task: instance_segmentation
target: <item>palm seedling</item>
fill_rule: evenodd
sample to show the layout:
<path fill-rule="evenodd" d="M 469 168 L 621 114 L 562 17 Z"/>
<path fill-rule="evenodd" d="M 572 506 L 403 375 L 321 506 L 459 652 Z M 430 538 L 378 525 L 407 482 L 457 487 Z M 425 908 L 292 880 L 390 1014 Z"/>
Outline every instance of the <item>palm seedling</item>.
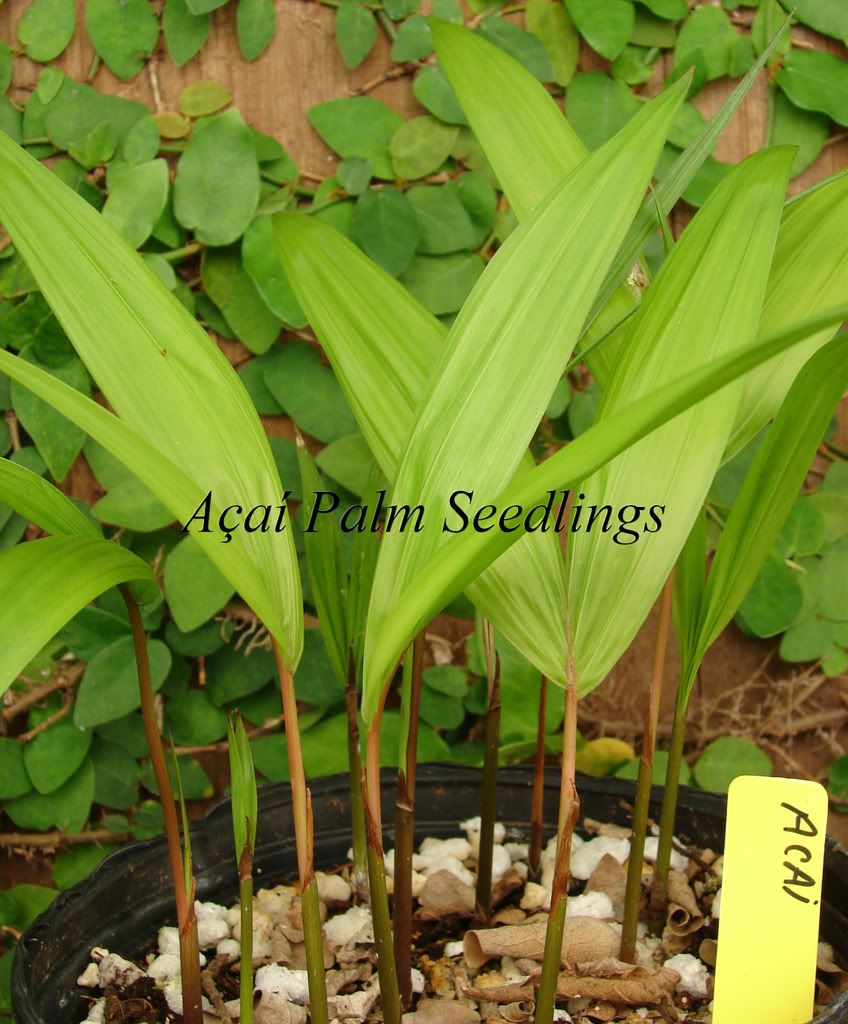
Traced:
<path fill-rule="evenodd" d="M 303 535 L 309 578 L 328 658 L 336 676 L 345 693 L 348 730 L 348 754 L 354 862 L 354 881 L 357 892 L 364 893 L 367 883 L 365 820 L 361 784 L 362 769 L 358 717 L 358 683 L 361 673 L 364 622 L 377 548 L 378 534 L 369 530 L 356 533 L 352 546 L 349 571 L 344 559 L 337 520 L 329 513 Z M 304 521 L 310 524 L 317 494 L 323 486 L 317 467 L 299 432 L 297 438 L 297 455 L 304 495 L 303 512 Z"/>
<path fill-rule="evenodd" d="M 216 521 L 226 506 L 263 504 L 284 493 L 262 424 L 245 389 L 220 350 L 114 229 L 76 194 L 5 136 L 0 137 L 0 166 L 5 184 L 0 206 L 3 223 L 74 346 L 115 413 L 109 411 L 20 358 L 1 351 L 2 371 L 43 398 L 128 466 L 181 522 L 187 522 L 201 507 Z M 238 532 L 224 545 L 210 528 L 195 534 L 198 542 L 268 630 L 278 667 L 284 707 L 313 1020 L 327 1020 L 318 896 L 312 861 L 310 798 L 302 766 L 293 675 L 302 650 L 303 624 L 299 571 L 290 530 L 280 538 L 266 532 Z"/>
<path fill-rule="evenodd" d="M 436 528 L 409 541 L 402 535 L 386 536 L 381 549 L 369 614 L 363 711 L 369 727 L 368 745 L 369 811 L 378 813 L 375 751 L 386 684 L 411 637 L 444 601 L 468 584 L 518 537 L 500 532 L 469 534 L 446 544 L 438 538 L 438 527 L 452 479 L 470 480 L 487 497 L 508 485 L 553 384 L 537 348 L 516 355 L 517 339 L 545 335 L 538 347 L 557 341 L 569 353 L 569 333 L 545 305 L 544 278 L 556 267 L 557 247 L 541 225 L 563 232 L 557 216 L 570 206 L 563 197 L 582 180 L 578 170 L 536 209 L 487 270 L 453 328 L 433 377 L 421 401 L 399 469 L 395 465 L 395 499 L 436 507 Z M 364 313 L 384 324 L 390 315 L 377 304 L 381 297 L 401 323 L 422 321 L 408 297 L 330 230 L 305 218 L 279 217 L 275 225 L 286 269 L 354 404 L 355 381 L 374 354 Z M 499 505 L 537 501 L 546 489 L 574 485 L 661 423 L 766 358 L 840 318 L 838 313 L 722 357 L 670 383 L 634 373 L 619 386 L 618 402 L 592 430 L 537 469 L 518 475 Z M 760 298 L 737 299 L 746 338 L 755 335 L 759 307 L 768 274 L 769 236 L 776 232 L 788 168 L 787 153 L 775 152 L 745 167 L 723 201 L 735 200 L 755 223 L 766 210 L 757 251 L 765 265 L 750 264 Z M 692 283 L 692 266 L 703 252 L 708 226 L 696 229 L 663 293 L 658 290 L 652 314 L 662 321 Z M 397 984 L 384 942 L 380 966 L 386 1019 L 395 1019 L 398 1007 L 388 1002 Z M 499 387 L 527 376 L 528 383 L 500 423 Z M 651 115 L 672 117 L 677 97 L 672 91 L 643 112 L 643 122 L 633 126 L 635 135 Z M 584 320 L 579 286 L 573 285 L 575 294 L 562 304 L 576 323 L 570 341 L 573 346 Z M 569 709 L 573 712 L 577 694 L 576 671 L 570 658 L 552 676 L 561 680 L 567 667 Z M 563 823 L 574 818 L 573 788 L 566 771 Z M 565 764 L 573 764 L 573 713 L 567 715 Z M 389 918 L 376 919 L 384 896 L 372 876 L 372 903 L 378 928 Z M 600 150 L 587 164 L 594 182 L 608 152 Z M 362 345 L 363 362 L 345 374 L 354 344 Z M 665 556 L 669 569 L 688 531 L 685 527 Z M 521 257 L 532 252 L 537 277 L 528 273 Z M 729 223 L 731 210 L 717 206 L 713 215 Z M 352 301 L 353 294 L 369 297 L 367 312 Z M 622 642 L 621 634 L 604 647 L 603 659 Z M 619 632 L 634 631 L 641 620 L 635 615 Z M 564 916 L 564 887 L 561 896 L 552 919 Z M 380 830 L 373 827 L 368 843 L 380 844 Z M 701 362 L 722 351 L 720 347 L 700 353 Z M 520 358 L 535 362 L 536 377 Z M 374 450 L 386 443 L 375 431 Z M 370 415 L 364 409 L 359 422 L 367 425 Z M 368 850 L 374 864 L 381 848 Z M 555 925 L 551 945 L 558 955 Z M 555 366 L 555 352 L 545 354 Z M 580 213 L 587 216 L 584 196 Z"/>
<path fill-rule="evenodd" d="M 675 622 L 681 654 L 681 672 L 663 803 L 656 871 L 663 886 L 667 883 L 688 704 L 693 685 L 705 653 L 737 611 L 768 556 L 796 498 L 833 413 L 848 384 L 848 337 L 842 334 L 815 353 L 798 374 L 756 454 L 723 531 L 706 575 L 706 533 L 703 518 L 696 523 L 680 558 L 675 596 Z"/>
<path fill-rule="evenodd" d="M 475 132 L 519 216 L 570 170 L 569 160 L 580 147 L 558 110 L 530 76 L 509 64 L 498 52 L 452 28 L 440 26 L 436 33 L 440 59 Z M 817 314 L 840 301 L 845 294 L 845 198 L 848 193 L 848 180 L 837 178 L 787 202 L 778 234 L 760 326 L 762 338 L 796 319 Z M 791 381 L 809 355 L 833 336 L 837 321 L 748 375 L 727 444 L 725 458 L 739 450 L 774 415 Z M 669 210 L 679 178 L 691 172 L 700 145 L 697 139 L 675 168 L 655 189 L 628 237 L 635 245 L 623 247 L 631 258 L 638 250 L 635 244 L 652 221 L 649 206 L 654 206 L 653 222 Z M 593 322 L 598 331 L 591 341 L 586 334 L 583 351 L 597 380 L 606 385 L 627 329 L 627 324 L 601 332 L 601 316 Z M 774 47 L 773 43 L 702 134 L 702 143 L 719 132 Z M 651 774 L 653 738 L 645 736 L 637 801 L 642 819 L 646 813 Z M 643 829 L 635 822 L 629 907 L 638 895 Z M 628 302 L 628 294 L 617 292 L 619 313 Z M 647 718 L 655 717 L 656 696 L 654 692 Z M 511 137 L 521 141 L 514 149 L 504 142 Z M 635 918 L 631 912 L 626 931 L 635 929 Z M 616 278 L 610 280 L 602 293 L 608 293 Z M 803 262 L 805 275 L 799 275 L 796 268 Z M 637 298 L 629 294 L 631 312 Z M 667 792 L 677 783 L 670 777 Z M 622 259 L 615 264 L 620 269 L 627 265 Z M 682 730 L 679 717 L 675 732 Z M 476 48 L 480 61 L 472 59 Z M 649 590 L 656 594 L 656 581 Z"/>
<path fill-rule="evenodd" d="M 126 604 L 134 642 L 141 707 L 147 745 L 161 800 L 180 937 L 183 1008 L 187 1022 L 201 1024 L 201 993 L 190 863 L 186 865 L 181 852 L 176 807 L 157 722 L 145 634 L 139 602 L 146 603 L 158 596 L 159 589 L 149 567 L 129 551 L 102 538 L 99 528 L 56 488 L 30 471 L 3 458 L 0 462 L 0 496 L 6 504 L 53 536 L 16 547 L 0 555 L 0 575 L 7 598 L 0 624 L 4 655 L 0 669 L 0 690 L 5 689 L 23 667 L 81 607 L 112 586 L 118 586 Z"/>
<path fill-rule="evenodd" d="M 829 310 L 822 294 L 806 297 L 799 310 L 813 319 L 742 346 L 755 336 L 785 184 L 787 153 L 775 150 L 743 165 L 683 241 L 627 328 L 626 358 L 616 361 L 597 424 L 536 468 L 526 450 L 565 364 L 610 301 L 635 301 L 620 284 L 657 219 L 653 204 L 641 201 L 687 83 L 680 82 L 649 104 L 614 139 L 584 161 L 579 151 L 568 168 L 557 157 L 530 198 L 515 186 L 518 148 L 524 177 L 534 165 L 533 135 L 543 124 L 546 142 L 570 134 L 552 100 L 505 55 L 464 31 L 436 26 L 436 43 L 460 97 L 506 80 L 506 129 L 494 119 L 492 101 L 475 105 L 476 131 L 523 222 L 488 267 L 449 333 L 333 229 L 296 214 L 274 218 L 286 270 L 334 364 L 375 456 L 394 487 L 395 502 L 425 505 L 429 525 L 420 533 L 390 533 L 381 544 L 364 641 L 363 714 L 368 729 L 365 772 L 369 878 L 385 1021 L 396 1024 L 401 1011 L 386 893 L 380 813 L 379 728 L 387 687 L 413 637 L 455 594 L 468 587 L 482 612 L 566 693 L 563 793 L 555 887 L 538 1020 L 551 1019 L 564 919 L 570 837 L 577 812 L 573 770 L 577 696 L 599 683 L 645 615 L 690 529 L 686 524 L 661 534 L 663 573 L 639 595 L 644 609 L 629 605 L 609 631 L 609 595 L 592 589 L 613 570 L 594 576 L 591 543 L 569 545 L 568 579 L 543 548 L 555 539 L 520 522 L 517 529 L 444 534 L 440 528 L 450 492 L 459 485 L 473 489 L 475 509 L 533 506 L 550 491 L 583 485 L 612 461 L 678 416 L 693 430 L 705 398 L 731 430 L 743 374 L 842 320 L 846 310 Z M 223 357 L 136 257 L 80 200 L 0 137 L 0 166 L 8 183 L 0 214 L 61 322 L 118 415 L 113 415 L 20 360 L 0 352 L 0 368 L 54 405 L 123 460 L 184 522 L 208 495 L 216 516 L 228 500 L 260 503 L 281 488 L 258 419 Z M 292 547 L 258 533 L 234 535 L 231 545 L 199 533 L 204 549 L 268 627 L 280 667 L 296 821 L 313 1020 L 326 1020 L 320 928 L 312 860 L 309 795 L 302 769 L 292 674 L 301 646 L 300 593 Z M 725 246 L 735 217 L 750 225 L 750 255 L 730 246 L 751 294 L 734 292 L 721 265 L 710 272 L 711 284 L 722 286 L 737 318 L 734 347 L 723 330 L 672 372 L 667 369 L 679 309 L 701 316 L 706 287 L 694 272 L 704 260 L 720 265 L 721 245 L 708 239 L 710 226 Z M 712 126 L 655 193 L 660 210 L 667 211 L 709 148 Z M 626 332 L 606 329 L 594 338 L 596 359 L 610 352 Z M 625 485 L 638 462 L 616 461 L 608 469 L 611 488 Z M 372 340 L 385 327 L 397 357 L 386 361 Z M 710 435 L 710 458 L 720 459 L 727 437 Z M 632 579 L 646 570 L 641 556 L 627 567 Z M 707 456 L 698 459 L 698 479 L 709 471 Z M 511 118 L 523 124 L 510 139 Z"/>
<path fill-rule="evenodd" d="M 231 717 L 228 721 L 228 748 L 230 767 L 232 821 L 239 880 L 240 930 L 240 1024 L 252 1024 L 253 1018 L 253 857 L 256 844 L 256 833 L 258 817 L 258 805 L 255 772 L 248 738 L 241 716 L 237 714 L 234 725 Z"/>

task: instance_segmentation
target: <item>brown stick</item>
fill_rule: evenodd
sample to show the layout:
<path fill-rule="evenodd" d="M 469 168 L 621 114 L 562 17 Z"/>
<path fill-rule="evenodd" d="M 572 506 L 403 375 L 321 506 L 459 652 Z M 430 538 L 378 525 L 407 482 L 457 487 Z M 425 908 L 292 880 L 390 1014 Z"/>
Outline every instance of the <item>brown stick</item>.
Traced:
<path fill-rule="evenodd" d="M 56 831 L 41 833 L 12 833 L 0 834 L 0 847 L 33 847 L 50 849 L 62 846 L 81 844 L 95 844 L 105 842 L 120 842 L 129 840 L 130 836 L 126 834 L 117 834 L 104 829 L 72 834 L 67 834 L 60 831 Z"/>
<path fill-rule="evenodd" d="M 81 679 L 85 667 L 81 662 L 71 666 L 55 679 L 40 686 L 32 688 L 4 708 L 1 716 L 4 722 L 8 722 L 29 709 L 56 691 L 72 687 Z"/>
<path fill-rule="evenodd" d="M 24 744 L 31 740 L 46 730 L 51 726 L 69 714 L 73 706 L 73 701 L 67 697 L 62 707 L 45 719 L 32 729 L 16 737 L 19 744 Z"/>

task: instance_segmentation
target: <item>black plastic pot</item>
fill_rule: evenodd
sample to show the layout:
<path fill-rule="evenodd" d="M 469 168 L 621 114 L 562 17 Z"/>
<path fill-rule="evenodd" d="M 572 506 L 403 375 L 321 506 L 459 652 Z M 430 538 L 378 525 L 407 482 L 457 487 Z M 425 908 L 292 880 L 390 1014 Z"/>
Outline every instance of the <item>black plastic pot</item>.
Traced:
<path fill-rule="evenodd" d="M 12 999 L 17 1024 L 79 1024 L 88 1011 L 75 980 L 88 963 L 91 946 L 104 946 L 127 957 L 140 956 L 152 946 L 159 927 L 174 921 L 164 838 L 125 846 L 105 860 L 90 878 L 62 894 L 31 927 L 18 944 L 13 968 Z M 456 835 L 458 822 L 479 813 L 481 772 L 464 766 L 428 765 L 418 768 L 416 835 Z M 226 903 L 238 898 L 229 804 L 224 801 L 191 829 L 198 898 Z M 296 863 L 288 785 L 274 785 L 261 789 L 256 864 L 259 885 L 276 883 L 292 876 Z M 350 842 L 347 777 L 333 776 L 312 782 L 316 866 L 331 867 L 344 861 Z M 822 931 L 843 961 L 848 960 L 848 854 L 829 838 L 826 849 L 822 919 Z M 693 843 L 719 850 L 723 847 L 726 802 L 722 796 L 681 787 L 677 834 Z M 627 802 L 633 800 L 634 784 L 617 779 L 579 778 L 583 817 L 628 824 Z M 498 780 L 498 819 L 509 828 L 526 829 L 532 774 L 527 768 L 502 768 Z M 545 821 L 556 821 L 559 780 L 557 771 L 548 772 L 545 790 Z M 815 1020 L 815 1024 L 848 1024 L 848 992 Z M 394 772 L 383 773 L 384 820 L 392 821 L 391 809 L 395 791 Z M 661 790 L 655 790 L 652 812 L 658 815 Z"/>

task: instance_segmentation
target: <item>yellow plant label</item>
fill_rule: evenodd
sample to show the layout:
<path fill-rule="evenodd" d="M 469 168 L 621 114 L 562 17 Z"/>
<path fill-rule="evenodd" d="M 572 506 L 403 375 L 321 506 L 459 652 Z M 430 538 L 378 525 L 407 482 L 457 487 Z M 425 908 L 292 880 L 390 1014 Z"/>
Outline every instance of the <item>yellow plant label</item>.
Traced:
<path fill-rule="evenodd" d="M 813 1016 L 814 992 L 828 798 L 825 789 L 817 783 L 779 778 L 742 776 L 732 782 L 729 790 L 715 985 L 713 1024 L 806 1024 Z"/>

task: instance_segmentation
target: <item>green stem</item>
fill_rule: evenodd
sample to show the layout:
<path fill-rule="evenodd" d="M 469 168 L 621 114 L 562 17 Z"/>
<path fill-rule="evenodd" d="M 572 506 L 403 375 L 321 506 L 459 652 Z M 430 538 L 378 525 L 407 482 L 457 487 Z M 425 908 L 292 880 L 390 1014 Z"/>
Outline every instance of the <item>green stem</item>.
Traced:
<path fill-rule="evenodd" d="M 546 725 L 547 679 L 542 675 L 540 683 L 536 749 L 534 761 L 534 777 L 531 801 L 531 814 L 529 834 L 528 867 L 530 879 L 538 882 L 541 877 L 541 857 L 543 834 L 543 813 L 544 777 L 546 746 Z"/>
<path fill-rule="evenodd" d="M 199 949 L 193 960 L 183 954 L 184 936 L 186 944 L 198 950 L 197 927 L 193 904 L 185 889 L 180 833 L 175 801 L 158 727 L 147 645 L 147 639 L 139 607 L 128 587 L 121 585 L 120 590 L 128 611 L 134 647 L 143 722 L 150 759 L 160 796 L 181 946 L 181 975 L 184 1006 L 184 1019 L 187 1024 L 202 1024 Z M 190 1008 L 196 1004 L 196 1013 Z"/>
<path fill-rule="evenodd" d="M 158 254 L 168 262 L 175 262 L 195 254 L 201 251 L 203 247 L 200 242 L 192 242 L 182 247 Z"/>
<path fill-rule="evenodd" d="M 204 1016 L 202 1006 L 200 957 L 197 922 L 194 906 L 194 884 L 192 879 L 190 907 L 187 918 L 179 930 L 182 992 L 182 1020 L 187 1024 L 202 1024 Z"/>
<path fill-rule="evenodd" d="M 678 699 L 674 718 L 663 797 L 657 858 L 655 868 L 655 874 L 663 889 L 667 887 L 673 838 L 675 823 L 680 771 L 684 747 L 688 705 L 688 692 L 684 697 L 682 687 L 678 692 Z"/>
<path fill-rule="evenodd" d="M 382 822 L 379 759 L 379 736 L 382 713 L 382 707 L 371 724 L 368 734 L 365 779 L 366 828 L 368 840 L 368 869 L 371 909 L 377 952 L 377 962 L 384 1024 L 401 1024 L 402 1013 L 393 944 L 392 925 L 389 910 L 382 839 Z"/>
<path fill-rule="evenodd" d="M 412 1001 L 412 865 L 414 842 L 415 799 L 418 732 L 424 645 L 424 634 L 422 630 L 417 636 L 404 665 L 402 692 L 401 731 L 395 811 L 395 848 L 393 916 L 394 936 L 393 941 L 395 962 L 402 1008 L 409 1009 Z"/>
<path fill-rule="evenodd" d="M 546 935 L 541 976 L 535 1015 L 535 1024 L 550 1024 L 553 1018 L 559 974 L 565 925 L 572 841 L 580 806 L 576 783 L 577 692 L 573 665 L 569 659 L 565 693 L 565 710 L 563 726 L 563 751 L 557 849 L 552 886 L 551 903 Z"/>
<path fill-rule="evenodd" d="M 253 1020 L 253 898 L 252 859 L 249 854 L 249 846 L 246 846 L 242 856 L 239 891 L 240 907 L 240 1024 L 252 1024 Z"/>
<path fill-rule="evenodd" d="M 324 961 L 323 935 L 320 914 L 320 906 L 317 882 L 313 874 L 301 891 L 301 902 L 304 932 L 304 938 L 310 999 L 309 1007 L 311 1024 L 329 1024 Z"/>
<path fill-rule="evenodd" d="M 475 900 L 475 918 L 480 924 L 488 925 L 491 915 L 492 893 L 492 867 L 494 844 L 494 833 L 497 810 L 497 774 L 499 755 L 500 721 L 501 708 L 500 695 L 500 669 L 498 656 L 495 652 L 491 627 L 488 621 L 484 619 L 483 624 L 487 671 L 488 698 L 485 725 L 481 815 Z"/>
<path fill-rule="evenodd" d="M 352 653 L 349 660 L 346 688 L 346 705 L 348 732 L 349 777 L 351 808 L 352 835 L 354 856 L 354 883 L 357 893 L 363 895 L 367 885 L 367 857 L 364 807 L 361 788 L 362 766 L 358 720 L 358 710 L 356 676 Z"/>
<path fill-rule="evenodd" d="M 674 582 L 674 572 L 669 575 L 663 590 L 657 633 L 650 690 L 645 713 L 643 739 L 637 782 L 625 896 L 625 908 L 619 959 L 628 963 L 635 963 L 637 930 L 642 890 L 642 874 L 652 780 L 657 725 L 664 678 L 664 669 L 668 644 Z"/>

